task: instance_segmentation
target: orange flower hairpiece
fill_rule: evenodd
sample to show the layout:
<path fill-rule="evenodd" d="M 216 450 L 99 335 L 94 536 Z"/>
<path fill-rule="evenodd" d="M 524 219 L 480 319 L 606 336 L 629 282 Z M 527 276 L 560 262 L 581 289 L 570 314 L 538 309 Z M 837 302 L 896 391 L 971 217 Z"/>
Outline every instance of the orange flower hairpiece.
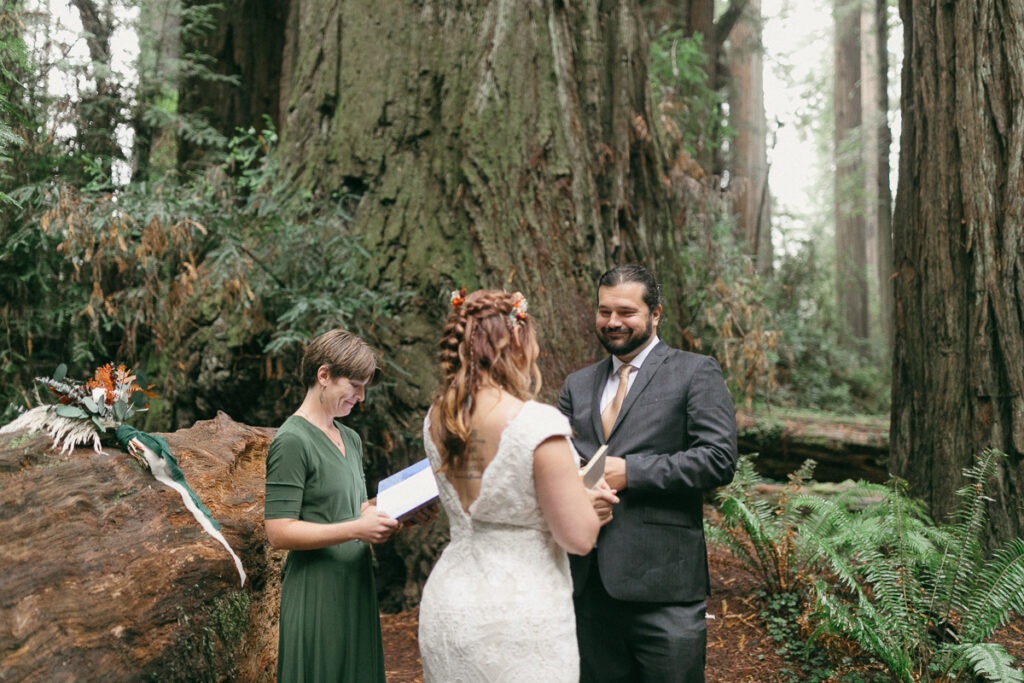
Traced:
<path fill-rule="evenodd" d="M 525 297 L 522 293 L 517 291 L 512 294 L 512 309 L 509 315 L 512 319 L 513 323 L 517 323 L 525 321 L 527 317 L 528 303 Z"/>
<path fill-rule="evenodd" d="M 466 296 L 466 288 L 462 288 L 451 291 L 450 296 L 451 305 L 453 309 L 457 309 L 465 302 Z"/>

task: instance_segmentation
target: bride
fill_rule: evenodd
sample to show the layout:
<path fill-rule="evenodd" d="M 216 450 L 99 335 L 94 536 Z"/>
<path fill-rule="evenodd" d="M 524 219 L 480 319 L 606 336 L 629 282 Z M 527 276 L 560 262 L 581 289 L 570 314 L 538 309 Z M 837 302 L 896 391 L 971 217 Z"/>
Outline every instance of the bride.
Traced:
<path fill-rule="evenodd" d="M 419 639 L 426 682 L 538 681 L 576 683 L 580 674 L 567 552 L 582 555 L 592 550 L 600 525 L 611 519 L 611 505 L 618 500 L 606 485 L 588 491 L 579 479 L 568 420 L 556 408 L 532 400 L 541 384 L 534 324 L 522 295 L 484 289 L 465 296 L 464 291 L 453 293 L 453 307 L 440 344 L 442 385 L 424 421 L 424 442 L 450 523 L 451 539 L 426 583 L 420 608 Z"/>

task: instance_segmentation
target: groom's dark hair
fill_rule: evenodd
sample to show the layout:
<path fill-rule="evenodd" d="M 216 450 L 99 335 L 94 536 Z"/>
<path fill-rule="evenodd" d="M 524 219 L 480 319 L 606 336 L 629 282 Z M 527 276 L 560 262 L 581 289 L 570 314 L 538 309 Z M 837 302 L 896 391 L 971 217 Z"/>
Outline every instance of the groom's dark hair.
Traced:
<path fill-rule="evenodd" d="M 644 285 L 643 301 L 648 305 L 650 311 L 653 311 L 662 304 L 662 294 L 660 285 L 653 274 L 642 265 L 633 263 L 618 265 L 605 272 L 599 279 L 598 288 L 635 282 Z"/>

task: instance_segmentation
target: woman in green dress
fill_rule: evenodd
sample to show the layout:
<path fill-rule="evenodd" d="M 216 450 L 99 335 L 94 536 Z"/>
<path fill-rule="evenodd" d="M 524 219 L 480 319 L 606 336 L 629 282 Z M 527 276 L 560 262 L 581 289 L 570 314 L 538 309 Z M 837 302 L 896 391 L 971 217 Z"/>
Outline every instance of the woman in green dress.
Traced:
<path fill-rule="evenodd" d="M 370 544 L 385 542 L 399 527 L 399 522 L 379 511 L 367 498 L 359 434 L 340 422 L 365 395 L 365 389 L 376 373 L 376 355 L 361 339 L 340 329 L 323 334 L 309 345 L 302 360 L 301 376 L 307 390 L 301 406 L 280 427 L 269 448 L 266 469 L 265 527 L 269 542 L 276 548 L 289 550 L 282 577 L 277 677 L 279 682 L 318 682 L 385 683 L 384 660 Z"/>

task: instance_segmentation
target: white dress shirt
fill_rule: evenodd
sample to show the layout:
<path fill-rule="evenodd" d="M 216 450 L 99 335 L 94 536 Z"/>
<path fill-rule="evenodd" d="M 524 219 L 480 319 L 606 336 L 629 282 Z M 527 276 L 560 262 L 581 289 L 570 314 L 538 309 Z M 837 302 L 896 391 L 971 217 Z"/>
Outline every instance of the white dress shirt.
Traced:
<path fill-rule="evenodd" d="M 619 382 L 618 371 L 624 363 L 617 357 L 613 355 L 611 372 L 603 390 L 600 407 L 602 413 L 613 399 L 617 390 Z M 629 363 L 634 369 L 630 371 L 628 378 L 629 388 L 631 388 L 637 376 L 638 371 L 653 348 L 660 341 L 657 335 L 653 335 L 647 344 Z"/>

